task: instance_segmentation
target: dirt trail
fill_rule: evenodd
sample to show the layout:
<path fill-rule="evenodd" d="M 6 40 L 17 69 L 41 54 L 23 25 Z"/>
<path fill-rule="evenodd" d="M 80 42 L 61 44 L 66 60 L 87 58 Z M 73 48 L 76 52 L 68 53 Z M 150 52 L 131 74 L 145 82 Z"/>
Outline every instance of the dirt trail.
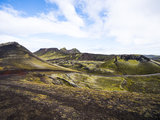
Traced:
<path fill-rule="evenodd" d="M 156 74 L 151 74 L 137 75 L 91 75 L 90 73 L 90 76 L 94 76 L 105 77 L 147 77 L 160 75 L 160 73 L 154 73 Z"/>
<path fill-rule="evenodd" d="M 151 62 L 160 66 L 160 62 L 156 62 L 158 61 L 151 60 Z"/>

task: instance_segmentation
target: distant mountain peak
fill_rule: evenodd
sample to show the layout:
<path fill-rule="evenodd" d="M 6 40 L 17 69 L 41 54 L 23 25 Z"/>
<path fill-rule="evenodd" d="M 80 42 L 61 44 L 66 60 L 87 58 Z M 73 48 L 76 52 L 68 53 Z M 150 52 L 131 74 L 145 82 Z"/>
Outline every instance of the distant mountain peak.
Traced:
<path fill-rule="evenodd" d="M 23 46 L 21 45 L 17 42 L 6 42 L 8 43 L 4 43 L 0 44 L 0 53 L 1 57 L 4 56 L 6 56 L 10 54 L 17 54 L 21 52 L 22 54 L 22 51 L 26 53 L 32 53 L 30 51 Z"/>
<path fill-rule="evenodd" d="M 52 52 L 50 53 L 55 52 L 65 54 L 74 54 L 81 53 L 78 49 L 74 48 L 69 50 L 68 51 L 65 47 L 60 49 L 56 48 L 42 48 L 35 52 L 35 54 L 40 55 L 47 54 L 45 53 Z"/>
<path fill-rule="evenodd" d="M 64 47 L 65 48 L 61 48 L 60 51 L 68 54 L 72 54 L 81 53 L 78 49 L 75 48 L 68 50 Z"/>
<path fill-rule="evenodd" d="M 0 44 L 0 47 L 13 45 L 14 46 L 20 46 L 18 47 L 22 46 L 17 42 L 6 42 L 8 43 L 4 43 Z"/>
<path fill-rule="evenodd" d="M 61 51 L 66 51 L 68 50 L 64 47 L 59 50 Z"/>
<path fill-rule="evenodd" d="M 78 49 L 74 48 L 68 51 L 72 52 L 70 53 L 81 53 Z"/>
<path fill-rule="evenodd" d="M 39 50 L 47 52 L 48 51 L 59 51 L 59 49 L 57 48 L 42 48 Z"/>

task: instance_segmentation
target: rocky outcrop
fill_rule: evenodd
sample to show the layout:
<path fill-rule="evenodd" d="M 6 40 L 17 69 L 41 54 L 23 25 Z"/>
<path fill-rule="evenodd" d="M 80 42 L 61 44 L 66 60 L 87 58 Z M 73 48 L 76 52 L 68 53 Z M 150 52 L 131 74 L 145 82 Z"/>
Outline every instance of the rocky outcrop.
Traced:
<path fill-rule="evenodd" d="M 131 60 L 136 60 L 141 62 L 145 62 L 150 61 L 150 59 L 142 55 L 120 55 L 120 58 L 126 60 L 126 61 Z"/>
<path fill-rule="evenodd" d="M 81 52 L 77 49 L 75 48 L 74 48 L 70 50 L 65 49 L 67 48 L 64 48 L 60 49 L 60 52 L 67 54 L 76 54 Z"/>
<path fill-rule="evenodd" d="M 57 48 L 42 48 L 40 49 L 33 54 L 35 54 L 39 56 L 43 55 L 49 52 L 56 52 L 62 54 L 74 54 L 81 53 L 78 49 L 74 48 L 70 50 L 68 50 L 65 48 L 61 48 L 60 50 Z"/>
<path fill-rule="evenodd" d="M 30 54 L 28 55 L 33 54 L 31 52 L 21 45 L 19 43 L 15 42 L 10 42 L 6 43 L 0 44 L 0 58 L 12 57 L 12 58 L 17 57 L 21 56 L 20 57 L 26 54 Z"/>
<path fill-rule="evenodd" d="M 34 54 L 38 55 L 42 55 L 47 53 L 48 52 L 59 52 L 59 49 L 57 48 L 41 48 L 41 49 L 35 52 Z"/>
<path fill-rule="evenodd" d="M 78 49 L 74 48 L 70 50 L 67 50 L 68 53 L 73 54 L 81 53 Z"/>
<path fill-rule="evenodd" d="M 96 54 L 84 53 L 77 59 L 80 60 L 87 60 L 100 61 L 105 61 L 113 58 L 114 56 L 115 55 L 110 55 Z"/>

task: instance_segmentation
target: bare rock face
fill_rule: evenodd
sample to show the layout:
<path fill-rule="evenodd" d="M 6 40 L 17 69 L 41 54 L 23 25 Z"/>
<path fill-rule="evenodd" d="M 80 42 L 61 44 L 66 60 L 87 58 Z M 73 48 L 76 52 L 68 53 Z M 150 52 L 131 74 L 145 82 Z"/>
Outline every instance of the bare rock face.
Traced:
<path fill-rule="evenodd" d="M 142 55 L 120 55 L 120 58 L 126 60 L 126 61 L 131 60 L 136 60 L 141 62 L 145 62 L 150 61 L 150 59 Z"/>
<path fill-rule="evenodd" d="M 65 48 L 61 48 L 60 50 L 57 48 L 42 48 L 40 49 L 33 54 L 39 55 L 37 56 L 43 55 L 49 52 L 56 52 L 62 54 L 76 54 L 81 53 L 78 49 L 74 48 L 70 50 L 68 50 Z"/>
<path fill-rule="evenodd" d="M 60 48 L 60 52 L 67 54 L 74 54 L 81 53 L 79 50 L 75 48 L 68 50 L 66 48 L 62 48 L 61 50 Z"/>
<path fill-rule="evenodd" d="M 61 48 L 60 51 L 63 52 L 67 51 L 68 50 L 64 47 L 65 48 Z"/>
<path fill-rule="evenodd" d="M 113 58 L 114 56 L 115 55 L 110 55 L 96 54 L 86 53 L 82 53 L 82 54 L 79 58 L 79 60 L 87 60 L 100 61 L 105 61 Z"/>
<path fill-rule="evenodd" d="M 59 49 L 57 48 L 42 48 L 40 49 L 33 54 L 39 55 L 43 55 L 47 53 L 48 52 L 59 52 Z"/>
<path fill-rule="evenodd" d="M 0 58 L 13 57 L 15 56 L 16 57 L 25 55 L 26 53 L 31 54 L 31 52 L 21 45 L 16 42 L 7 42 L 9 43 L 0 44 Z"/>
<path fill-rule="evenodd" d="M 78 49 L 74 48 L 70 50 L 67 50 L 68 53 L 74 54 L 81 53 Z"/>

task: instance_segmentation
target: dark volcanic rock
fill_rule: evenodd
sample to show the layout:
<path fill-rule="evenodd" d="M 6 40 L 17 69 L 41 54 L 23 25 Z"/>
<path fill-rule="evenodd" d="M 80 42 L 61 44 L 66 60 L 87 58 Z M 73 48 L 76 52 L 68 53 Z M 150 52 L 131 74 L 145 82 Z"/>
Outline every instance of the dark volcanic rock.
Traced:
<path fill-rule="evenodd" d="M 17 57 L 26 54 L 24 53 L 33 54 L 31 52 L 24 47 L 19 44 L 16 42 L 7 42 L 9 43 L 0 44 L 0 58 L 9 57 L 15 57 L 13 56 Z"/>
<path fill-rule="evenodd" d="M 41 49 L 35 52 L 34 54 L 38 55 L 39 56 L 43 55 L 49 52 L 52 52 L 50 53 L 55 52 L 62 54 L 77 54 L 81 52 L 77 49 L 75 48 L 74 48 L 70 50 L 68 50 L 65 48 L 61 48 L 60 50 L 57 48 L 41 48 Z"/>
<path fill-rule="evenodd" d="M 80 53 L 80 51 L 78 49 L 74 48 L 70 50 L 67 50 L 67 52 L 73 54 Z"/>
<path fill-rule="evenodd" d="M 47 53 L 48 52 L 59 52 L 59 49 L 57 48 L 42 48 L 34 53 L 37 55 L 42 55 Z"/>
<path fill-rule="evenodd" d="M 131 60 L 135 60 L 143 62 L 150 61 L 150 59 L 142 55 L 120 55 L 120 58 L 126 60 L 126 61 Z"/>
<path fill-rule="evenodd" d="M 113 58 L 115 56 L 113 55 L 107 55 L 97 54 L 83 53 L 79 58 L 79 60 L 87 60 L 100 61 L 105 61 Z"/>
<path fill-rule="evenodd" d="M 74 48 L 70 50 L 65 49 L 67 48 L 64 48 L 60 49 L 60 52 L 67 54 L 76 54 L 81 52 L 77 49 L 75 48 Z"/>

